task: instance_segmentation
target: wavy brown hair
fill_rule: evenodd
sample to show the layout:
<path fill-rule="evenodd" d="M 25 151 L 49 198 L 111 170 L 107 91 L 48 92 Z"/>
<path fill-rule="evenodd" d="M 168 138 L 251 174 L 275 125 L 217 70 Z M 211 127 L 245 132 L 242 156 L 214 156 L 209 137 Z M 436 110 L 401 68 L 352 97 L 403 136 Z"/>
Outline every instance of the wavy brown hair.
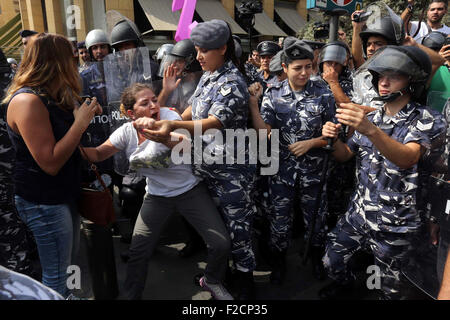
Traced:
<path fill-rule="evenodd" d="M 56 34 L 40 33 L 32 37 L 25 49 L 24 55 L 19 68 L 14 78 L 3 102 L 8 103 L 12 96 L 20 89 L 26 87 L 32 88 L 42 95 L 49 95 L 57 104 L 61 108 L 67 110 L 72 110 L 74 106 L 75 100 L 80 100 L 81 85 L 78 71 L 73 58 L 73 50 L 72 45 L 66 37 Z"/>
<path fill-rule="evenodd" d="M 135 83 L 131 86 L 126 88 L 122 94 L 121 99 L 121 103 L 120 108 L 122 115 L 128 117 L 127 112 L 127 110 L 133 110 L 133 108 L 136 103 L 136 96 L 139 92 L 143 90 L 148 89 L 154 92 L 154 90 L 152 86 L 148 84 L 139 83 Z"/>

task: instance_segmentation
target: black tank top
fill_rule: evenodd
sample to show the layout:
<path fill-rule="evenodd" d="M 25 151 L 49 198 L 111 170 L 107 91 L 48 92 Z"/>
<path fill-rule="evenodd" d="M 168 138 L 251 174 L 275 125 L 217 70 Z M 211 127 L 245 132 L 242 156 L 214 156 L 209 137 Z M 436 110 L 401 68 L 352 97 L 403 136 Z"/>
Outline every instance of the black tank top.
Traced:
<path fill-rule="evenodd" d="M 60 170 L 56 176 L 52 176 L 44 172 L 35 161 L 21 136 L 13 131 L 8 124 L 7 130 L 16 154 L 16 160 L 14 174 L 15 194 L 28 201 L 48 205 L 54 205 L 72 202 L 78 198 L 80 190 L 81 165 L 82 159 L 78 148 Z M 48 111 L 51 125 L 56 142 L 62 139 L 70 128 L 74 121 L 74 117 L 72 112 L 62 110 L 49 97 L 40 95 L 34 90 L 30 88 L 22 88 L 15 93 L 13 97 L 21 93 L 29 93 L 37 95 L 46 107 Z"/>

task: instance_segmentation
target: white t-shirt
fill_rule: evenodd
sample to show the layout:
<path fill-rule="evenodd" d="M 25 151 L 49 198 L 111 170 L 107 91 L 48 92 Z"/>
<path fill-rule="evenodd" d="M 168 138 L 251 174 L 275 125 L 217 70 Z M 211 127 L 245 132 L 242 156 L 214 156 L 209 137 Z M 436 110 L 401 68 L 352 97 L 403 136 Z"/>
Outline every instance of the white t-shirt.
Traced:
<path fill-rule="evenodd" d="M 109 139 L 114 147 L 125 152 L 130 162 L 130 167 L 137 171 L 139 175 L 146 177 L 147 184 L 146 189 L 147 193 L 157 196 L 172 197 L 180 195 L 190 190 L 200 182 L 199 178 L 193 175 L 191 165 L 184 164 L 180 165 L 173 164 L 171 160 L 171 150 L 163 144 L 147 140 L 138 146 L 138 136 L 136 131 L 131 122 L 124 124 L 113 133 Z M 160 113 L 161 120 L 182 120 L 178 113 L 167 108 L 161 108 Z"/>
<path fill-rule="evenodd" d="M 450 35 L 450 27 L 449 27 L 444 24 L 442 28 L 438 29 L 433 29 L 428 26 L 426 22 L 421 22 L 421 27 L 418 34 L 414 38 L 416 41 L 430 33 L 430 29 L 432 31 L 438 31 L 448 35 L 449 33 Z M 418 26 L 419 21 L 413 21 L 412 20 L 411 25 L 410 35 L 414 35 L 416 33 Z"/>

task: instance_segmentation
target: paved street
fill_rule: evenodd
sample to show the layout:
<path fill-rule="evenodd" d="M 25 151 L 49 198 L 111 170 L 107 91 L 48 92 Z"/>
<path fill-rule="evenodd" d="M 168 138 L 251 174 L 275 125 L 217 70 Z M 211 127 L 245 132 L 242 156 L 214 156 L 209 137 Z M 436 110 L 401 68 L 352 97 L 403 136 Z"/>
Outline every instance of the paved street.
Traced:
<path fill-rule="evenodd" d="M 194 276 L 204 271 L 206 252 L 200 252 L 189 258 L 180 258 L 178 252 L 184 247 L 187 237 L 185 228 L 181 221 L 180 216 L 176 215 L 171 219 L 164 232 L 156 251 L 151 259 L 143 299 L 150 300 L 209 300 L 211 297 L 209 293 L 203 291 L 194 284 Z M 301 248 L 302 242 L 301 238 L 294 239 L 288 254 L 288 267 L 287 278 L 283 286 L 272 286 L 269 281 L 270 271 L 262 264 L 254 274 L 256 283 L 256 294 L 258 300 L 318 300 L 317 292 L 320 288 L 327 284 L 329 280 L 319 281 L 313 278 L 310 263 L 305 266 L 302 265 L 301 258 L 298 252 Z M 82 289 L 74 292 L 81 297 L 94 299 L 87 257 L 87 243 L 85 234 L 82 229 L 79 257 L 77 262 L 81 269 L 82 275 Z M 115 262 L 119 292 L 117 299 L 123 299 L 123 288 L 126 272 L 126 264 L 120 259 L 120 253 L 128 248 L 128 244 L 122 243 L 120 235 L 114 235 L 113 239 Z M 372 299 L 376 296 L 364 289 L 365 281 L 363 272 L 359 272 L 361 278 L 355 291 L 355 299 Z M 120 232 L 125 234 L 131 230 L 129 222 L 120 216 L 120 209 L 117 208 Z"/>

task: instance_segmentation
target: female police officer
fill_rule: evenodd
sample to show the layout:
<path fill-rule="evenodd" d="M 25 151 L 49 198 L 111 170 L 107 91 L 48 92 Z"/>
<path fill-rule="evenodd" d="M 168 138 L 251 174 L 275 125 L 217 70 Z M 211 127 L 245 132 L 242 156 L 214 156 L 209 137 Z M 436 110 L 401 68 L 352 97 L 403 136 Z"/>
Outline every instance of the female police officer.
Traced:
<path fill-rule="evenodd" d="M 292 37 L 288 37 L 285 41 L 283 51 L 283 68 L 289 78 L 271 87 L 265 92 L 260 113 L 258 109 L 257 101 L 263 90 L 259 84 L 252 85 L 249 90 L 252 95 L 250 99 L 250 107 L 254 126 L 258 129 L 268 129 L 269 133 L 275 130 L 280 130 L 280 170 L 276 175 L 270 176 L 269 187 L 269 195 L 271 206 L 269 218 L 271 232 L 269 245 L 271 250 L 273 267 L 270 282 L 278 284 L 284 281 L 286 266 L 285 257 L 289 244 L 289 233 L 292 226 L 292 220 L 291 211 L 296 190 L 296 186 L 300 186 L 300 199 L 305 223 L 308 230 L 313 218 L 317 222 L 313 234 L 312 251 L 315 277 L 321 278 L 323 271 L 321 259 L 325 236 L 326 195 L 321 189 L 320 178 L 324 161 L 325 152 L 319 149 L 327 144 L 321 138 L 322 125 L 333 118 L 335 110 L 335 101 L 330 91 L 323 82 L 310 80 L 312 72 L 313 51 L 309 45 Z M 315 213 L 315 199 L 321 195 L 322 199 L 319 211 Z"/>
<path fill-rule="evenodd" d="M 218 199 L 221 213 L 230 234 L 232 246 L 232 254 L 239 286 L 238 299 L 250 299 L 254 293 L 253 271 L 255 267 L 255 257 L 252 249 L 251 228 L 254 206 L 251 200 L 250 195 L 254 184 L 255 166 L 248 165 L 247 156 L 244 164 L 236 164 L 236 158 L 228 151 L 237 149 L 237 137 L 232 138 L 230 143 L 219 142 L 213 139 L 220 134 L 224 141 L 229 140 L 230 131 L 225 129 L 246 130 L 248 114 L 248 93 L 246 83 L 242 74 L 236 67 L 234 43 L 229 26 L 222 20 L 212 20 L 197 25 L 192 31 L 191 38 L 195 45 L 197 52 L 197 59 L 205 72 L 200 81 L 194 94 L 190 100 L 190 105 L 182 115 L 182 119 L 194 121 L 157 121 L 150 130 L 145 130 L 147 138 L 157 141 L 165 138 L 175 129 L 186 129 L 192 134 L 202 135 L 201 140 L 206 153 L 211 154 L 217 161 L 195 161 L 194 166 L 195 173 L 201 176 L 206 183 L 212 196 Z M 248 155 L 248 144 L 243 148 L 238 148 L 239 156 Z M 215 134 L 210 134 L 210 129 L 215 129 Z M 229 164 L 232 157 L 233 164 Z"/>
<path fill-rule="evenodd" d="M 347 267 L 347 263 L 353 254 L 363 247 L 369 246 L 375 256 L 375 263 L 381 274 L 381 287 L 383 298 L 398 299 L 405 297 L 404 286 L 404 277 L 400 271 L 422 226 L 422 218 L 419 212 L 423 205 L 423 186 L 431 168 L 429 155 L 435 154 L 443 145 L 438 143 L 440 136 L 445 134 L 445 122 L 441 114 L 416 102 L 420 96 L 431 73 L 431 62 L 426 53 L 415 46 L 387 46 L 377 51 L 361 68 L 368 70 L 372 76 L 372 82 L 384 104 L 384 107 L 366 115 L 356 104 L 342 104 L 337 111 L 337 118 L 341 124 L 328 123 L 324 126 L 323 135 L 334 139 L 342 123 L 357 130 L 352 138 L 345 144 L 340 141 L 336 141 L 334 156 L 338 161 L 344 161 L 357 156 L 357 186 L 345 216 L 340 219 L 336 228 L 329 234 L 324 263 L 335 282 L 323 288 L 319 293 L 321 299 L 330 299 L 340 297 L 351 290 L 354 277 Z"/>

